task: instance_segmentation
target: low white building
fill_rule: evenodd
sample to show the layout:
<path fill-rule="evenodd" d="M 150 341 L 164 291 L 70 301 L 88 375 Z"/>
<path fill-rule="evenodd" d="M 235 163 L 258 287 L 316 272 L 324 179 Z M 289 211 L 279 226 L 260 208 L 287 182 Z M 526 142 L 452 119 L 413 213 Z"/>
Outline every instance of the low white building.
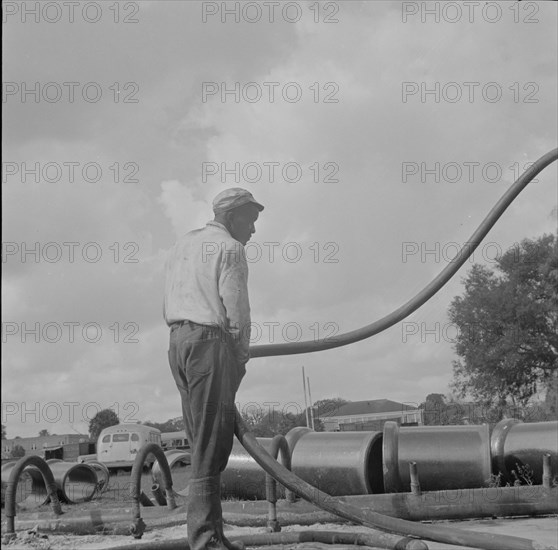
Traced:
<path fill-rule="evenodd" d="M 417 404 L 408 404 L 396 402 L 388 399 L 377 399 L 373 400 L 350 402 L 328 411 L 317 411 L 318 417 L 324 425 L 325 431 L 342 431 L 381 430 L 385 421 L 395 421 L 401 425 L 423 425 L 423 411 L 417 408 Z"/>

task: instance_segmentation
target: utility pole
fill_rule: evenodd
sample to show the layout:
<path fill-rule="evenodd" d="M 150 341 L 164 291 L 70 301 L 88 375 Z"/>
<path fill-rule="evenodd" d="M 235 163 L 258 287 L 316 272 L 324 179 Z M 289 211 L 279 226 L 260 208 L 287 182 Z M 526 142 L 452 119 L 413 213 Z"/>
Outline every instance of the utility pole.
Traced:
<path fill-rule="evenodd" d="M 304 393 L 305 414 L 306 418 L 306 426 L 310 428 L 310 419 L 309 415 L 307 399 L 306 390 L 306 379 L 305 375 L 304 366 L 302 366 L 303 391 Z"/>
<path fill-rule="evenodd" d="M 311 424 L 312 430 L 316 431 L 315 430 L 315 426 L 314 417 L 313 405 L 311 396 L 310 381 L 308 376 L 307 379 L 308 389 L 308 393 L 310 404 L 310 410 Z"/>

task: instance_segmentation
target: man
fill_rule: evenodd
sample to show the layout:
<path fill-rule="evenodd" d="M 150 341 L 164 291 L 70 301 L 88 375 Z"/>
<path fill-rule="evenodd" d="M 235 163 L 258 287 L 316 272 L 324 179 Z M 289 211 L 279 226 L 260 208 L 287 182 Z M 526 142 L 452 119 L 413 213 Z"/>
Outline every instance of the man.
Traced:
<path fill-rule="evenodd" d="M 167 263 L 164 311 L 165 320 L 170 327 L 169 361 L 172 373 L 181 396 L 187 438 L 190 443 L 192 476 L 189 487 L 188 522 L 188 537 L 191 550 L 214 549 L 219 550 L 239 548 L 224 537 L 223 530 L 220 489 L 220 474 L 226 466 L 233 442 L 235 418 L 235 395 L 245 371 L 245 365 L 249 358 L 250 314 L 247 286 L 248 268 L 243 247 L 255 231 L 254 224 L 263 208 L 245 188 L 231 188 L 219 193 L 213 201 L 214 220 L 207 223 L 206 227 L 189 232 L 179 240 L 171 252 Z"/>

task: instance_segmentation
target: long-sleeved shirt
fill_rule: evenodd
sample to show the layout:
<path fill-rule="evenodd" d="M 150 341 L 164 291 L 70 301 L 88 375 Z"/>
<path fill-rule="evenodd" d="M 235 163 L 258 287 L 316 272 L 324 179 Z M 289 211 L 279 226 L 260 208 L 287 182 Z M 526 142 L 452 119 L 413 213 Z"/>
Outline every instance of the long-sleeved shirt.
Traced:
<path fill-rule="evenodd" d="M 250 324 L 250 309 L 247 286 L 248 268 L 243 245 L 232 237 L 224 225 L 211 220 L 206 227 L 189 232 L 179 240 L 169 254 L 166 266 L 166 280 L 164 304 L 164 315 L 167 326 L 178 321 L 186 320 L 205 325 L 218 326 L 233 336 L 236 346 L 236 358 L 239 363 L 245 364 L 249 358 Z"/>

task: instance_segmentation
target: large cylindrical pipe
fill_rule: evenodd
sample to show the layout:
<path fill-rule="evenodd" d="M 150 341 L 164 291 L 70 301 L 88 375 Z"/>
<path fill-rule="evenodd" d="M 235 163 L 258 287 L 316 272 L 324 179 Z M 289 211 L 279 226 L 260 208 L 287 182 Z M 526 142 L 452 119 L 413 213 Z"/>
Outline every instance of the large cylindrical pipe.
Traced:
<path fill-rule="evenodd" d="M 291 430 L 285 437 L 289 445 L 292 471 L 302 479 L 331 495 L 348 495 L 378 493 L 383 493 L 381 451 L 382 432 L 315 432 L 305 427 L 298 427 Z M 265 499 L 265 474 L 261 468 L 236 439 L 226 469 L 221 475 L 222 495 L 248 499 Z M 258 442 L 269 451 L 272 438 L 257 438 Z M 285 498 L 284 488 L 278 487 L 278 498 Z"/>
<path fill-rule="evenodd" d="M 502 482 L 514 482 L 517 475 L 525 485 L 530 477 L 531 484 L 541 484 L 543 475 L 543 455 L 550 454 L 551 477 L 558 473 L 558 421 L 530 423 L 524 423 L 516 419 L 504 419 L 494 427 L 491 438 L 491 449 L 493 472 L 502 476 Z"/>
<path fill-rule="evenodd" d="M 93 467 L 85 463 L 80 464 L 54 460 L 48 462 L 50 468 L 54 476 L 55 481 L 60 497 L 68 503 L 78 503 L 90 501 L 97 490 L 98 484 L 97 473 Z"/>
<path fill-rule="evenodd" d="M 292 453 L 291 461 L 293 473 L 307 482 L 328 494 L 333 496 L 384 493 L 382 473 L 382 432 L 314 432 L 310 431 L 302 435 L 297 441 Z"/>
<path fill-rule="evenodd" d="M 264 471 L 249 454 L 244 448 L 239 441 L 235 438 L 232 449 L 226 468 L 221 474 L 221 493 L 223 497 L 235 497 L 250 500 L 262 500 L 266 498 L 266 476 Z M 267 450 L 270 449 L 272 438 L 257 438 L 258 442 Z M 278 485 L 277 490 L 277 497 L 284 498 L 284 489 Z"/>
<path fill-rule="evenodd" d="M 27 508 L 40 506 L 48 502 L 49 499 L 43 476 L 39 470 L 32 466 L 28 466 L 22 473 L 19 478 L 15 496 L 15 502 L 19 505 L 23 505 Z M 2 494 L 2 503 L 4 503 L 7 484 L 11 473 L 18 461 L 15 461 L 6 463 L 1 466 Z"/>
<path fill-rule="evenodd" d="M 86 464 L 94 469 L 97 476 L 97 495 L 101 494 L 108 490 L 110 479 L 110 473 L 108 467 L 104 464 L 98 461 L 94 460 L 90 461 L 87 461 Z"/>
<path fill-rule="evenodd" d="M 384 424 L 383 447 L 383 462 L 384 488 L 387 493 L 398 492 L 407 492 L 411 491 L 410 482 L 409 462 L 417 462 L 421 490 L 428 491 L 485 487 L 491 473 L 490 444 L 488 425 L 398 427 L 397 422 L 389 421 Z"/>

